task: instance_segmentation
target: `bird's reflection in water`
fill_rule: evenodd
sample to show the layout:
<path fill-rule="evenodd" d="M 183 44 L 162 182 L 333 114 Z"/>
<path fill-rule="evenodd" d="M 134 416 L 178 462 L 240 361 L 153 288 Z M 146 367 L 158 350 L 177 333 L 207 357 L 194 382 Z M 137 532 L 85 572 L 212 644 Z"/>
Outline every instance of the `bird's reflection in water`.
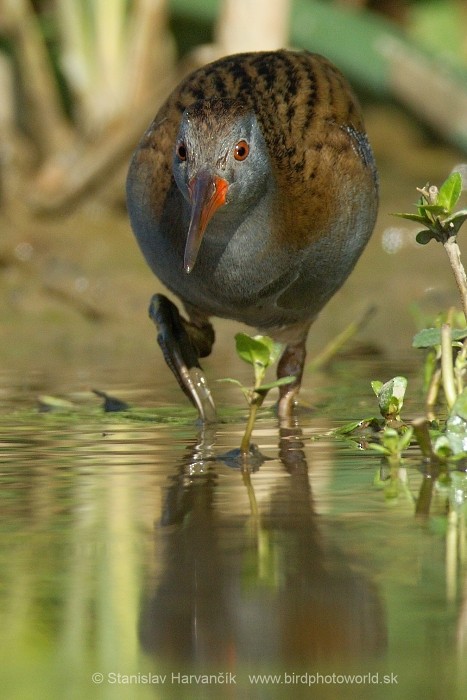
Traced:
<path fill-rule="evenodd" d="M 257 505 L 255 494 L 256 475 L 242 474 L 250 501 L 250 513 L 241 515 L 233 508 L 230 516 L 225 501 L 220 509 L 216 497 L 219 463 L 214 456 L 214 429 L 203 431 L 197 444 L 167 489 L 162 519 L 163 547 L 155 555 L 162 558 L 162 571 L 155 588 L 143 602 L 140 621 L 140 636 L 143 647 L 160 659 L 207 669 L 223 664 L 223 668 L 292 666 L 297 669 L 319 663 L 375 658 L 387 647 L 384 611 L 375 586 L 361 574 L 354 572 L 351 561 L 342 551 L 334 551 L 320 534 L 319 520 L 314 509 L 301 431 L 297 426 L 290 424 L 280 428 L 279 457 L 288 475 L 280 475 L 268 498 Z"/>

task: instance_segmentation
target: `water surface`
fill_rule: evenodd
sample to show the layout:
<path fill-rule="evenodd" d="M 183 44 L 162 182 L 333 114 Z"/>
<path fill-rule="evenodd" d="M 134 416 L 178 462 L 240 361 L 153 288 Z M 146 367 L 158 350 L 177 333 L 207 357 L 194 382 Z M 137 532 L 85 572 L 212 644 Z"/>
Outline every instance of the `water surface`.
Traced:
<path fill-rule="evenodd" d="M 314 406 L 289 424 L 280 426 L 270 406 L 259 418 L 254 437 L 262 458 L 251 472 L 242 473 L 228 455 L 240 442 L 246 416 L 239 396 L 216 385 L 215 393 L 225 422 L 206 430 L 196 425 L 194 413 L 182 401 L 175 403 L 171 382 L 157 381 L 159 400 L 149 383 L 110 383 L 111 372 L 88 378 L 132 405 L 133 414 L 103 414 L 98 398 L 77 388 L 81 382 L 57 378 L 49 388 L 47 377 L 3 374 L 1 384 L 0 449 L 0 526 L 2 693 L 11 700 L 33 698 L 302 698 L 462 698 L 466 691 L 466 601 L 464 505 L 461 498 L 455 507 L 455 485 L 434 483 L 430 507 L 421 518 L 414 515 L 421 487 L 428 488 L 420 455 L 413 449 L 394 477 L 378 455 L 331 433 L 344 422 L 376 411 L 367 378 L 393 376 L 395 369 L 382 359 L 338 362 L 328 374 L 315 376 L 302 397 Z M 74 406 L 73 412 L 45 413 L 37 411 L 37 396 L 57 388 Z M 422 409 L 418 373 L 406 363 L 412 390 L 406 409 L 407 418 Z M 458 493 L 464 488 L 459 474 Z"/>

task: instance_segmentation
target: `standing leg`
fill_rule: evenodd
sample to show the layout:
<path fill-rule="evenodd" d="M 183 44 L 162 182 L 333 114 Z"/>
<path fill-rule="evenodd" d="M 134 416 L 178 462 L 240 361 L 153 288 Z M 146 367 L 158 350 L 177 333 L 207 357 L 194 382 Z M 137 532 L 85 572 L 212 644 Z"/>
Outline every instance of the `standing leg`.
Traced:
<path fill-rule="evenodd" d="M 294 382 L 280 387 L 280 392 L 278 408 L 278 413 L 280 418 L 287 418 L 291 416 L 301 384 L 306 354 L 306 334 L 303 339 L 296 342 L 287 344 L 278 364 L 277 373 L 278 378 L 289 376 L 295 376 Z"/>

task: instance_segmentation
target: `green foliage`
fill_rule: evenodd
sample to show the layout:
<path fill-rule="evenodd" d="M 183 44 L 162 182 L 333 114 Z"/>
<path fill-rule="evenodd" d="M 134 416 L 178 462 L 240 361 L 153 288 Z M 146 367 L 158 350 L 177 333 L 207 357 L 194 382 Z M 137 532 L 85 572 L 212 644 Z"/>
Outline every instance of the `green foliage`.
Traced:
<path fill-rule="evenodd" d="M 251 336 L 244 333 L 238 333 L 235 337 L 237 354 L 244 361 L 253 366 L 254 372 L 254 383 L 253 387 L 245 387 L 242 383 L 235 379 L 231 378 L 226 378 L 218 381 L 229 382 L 238 385 L 244 394 L 249 404 L 255 401 L 255 395 L 260 396 L 264 399 L 269 390 L 294 382 L 294 376 L 281 378 L 267 383 L 263 383 L 266 372 L 269 367 L 276 362 L 280 355 L 282 350 L 282 345 L 273 341 L 270 337 L 261 335 Z"/>
<path fill-rule="evenodd" d="M 262 370 L 268 366 L 270 355 L 270 346 L 264 342 L 261 336 L 253 337 L 247 335 L 243 333 L 239 333 L 235 336 L 236 344 L 236 349 L 237 353 L 241 359 L 255 367 L 255 374 L 257 369 L 257 368 Z"/>
<path fill-rule="evenodd" d="M 267 394 L 272 389 L 295 382 L 295 377 L 291 376 L 264 383 L 265 374 L 268 368 L 278 360 L 282 350 L 282 345 L 273 341 L 270 337 L 261 335 L 251 336 L 244 333 L 238 333 L 235 337 L 237 354 L 243 360 L 254 367 L 254 386 L 246 387 L 237 380 L 230 378 L 219 380 L 237 384 L 245 396 L 250 409 L 249 418 L 240 449 L 241 453 L 244 458 L 250 455 L 251 448 L 250 441 L 257 410 L 262 404 Z"/>
<path fill-rule="evenodd" d="M 467 366 L 467 328 L 452 328 L 453 320 L 459 324 L 465 323 L 467 315 L 467 281 L 456 239 L 460 228 L 467 218 L 467 209 L 455 210 L 462 192 L 462 178 L 459 172 L 452 172 L 439 189 L 428 184 L 419 190 L 421 197 L 417 205 L 417 213 L 396 214 L 402 218 L 417 222 L 425 227 L 417 236 L 417 241 L 423 245 L 434 239 L 442 243 L 447 253 L 460 295 L 464 319 L 456 320 L 454 311 L 450 310 L 438 319 L 436 327 L 424 328 L 416 334 L 413 340 L 413 347 L 429 350 L 425 364 L 425 375 L 427 387 L 427 405 L 430 410 L 434 409 L 438 396 L 439 386 L 443 387 L 448 414 L 443 428 L 426 418 L 414 421 L 414 435 L 425 457 L 434 463 L 446 465 L 467 458 L 467 390 L 463 388 Z M 389 391 L 389 407 L 391 396 Z M 378 391 L 383 390 L 377 385 Z"/>
<path fill-rule="evenodd" d="M 460 172 L 452 172 L 439 189 L 428 184 L 423 188 L 418 190 L 422 196 L 417 205 L 418 213 L 397 213 L 396 216 L 419 223 L 427 228 L 418 233 L 416 239 L 419 244 L 424 245 L 433 239 L 443 243 L 450 237 L 457 235 L 461 226 L 467 218 L 467 209 L 463 209 L 456 212 L 453 211 L 460 197 L 462 190 L 462 178 Z"/>
<path fill-rule="evenodd" d="M 407 387 L 407 379 L 401 376 L 397 376 L 385 383 L 376 380 L 372 381 L 371 385 L 378 400 L 378 405 L 382 418 L 373 417 L 347 424 L 338 429 L 335 433 L 351 439 L 360 436 L 359 444 L 381 454 L 385 459 L 400 461 L 402 452 L 409 446 L 414 430 L 402 421 L 400 415 Z"/>
<path fill-rule="evenodd" d="M 244 333 L 239 333 L 235 335 L 237 355 L 243 360 L 253 366 L 255 381 L 253 391 L 259 392 L 265 395 L 270 389 L 277 387 L 281 385 L 293 382 L 294 377 L 287 377 L 265 384 L 263 382 L 267 368 L 276 362 L 280 355 L 282 350 L 282 345 L 273 341 L 270 337 L 262 335 L 250 336 Z"/>
<path fill-rule="evenodd" d="M 458 201 L 462 191 L 462 178 L 459 172 L 453 172 L 445 181 L 439 190 L 437 198 L 436 204 L 442 211 L 439 213 L 451 213 Z"/>
<path fill-rule="evenodd" d="M 402 376 L 397 376 L 384 384 L 380 381 L 372 381 L 371 385 L 378 399 L 379 408 L 381 414 L 386 421 L 391 420 L 395 420 L 400 421 L 400 413 L 403 405 L 407 384 L 407 379 Z"/>
<path fill-rule="evenodd" d="M 441 328 L 426 328 L 417 333 L 414 337 L 412 344 L 414 348 L 424 348 L 435 347 L 441 345 Z M 459 341 L 467 338 L 467 328 L 461 329 L 451 328 L 451 335 L 452 341 Z"/>

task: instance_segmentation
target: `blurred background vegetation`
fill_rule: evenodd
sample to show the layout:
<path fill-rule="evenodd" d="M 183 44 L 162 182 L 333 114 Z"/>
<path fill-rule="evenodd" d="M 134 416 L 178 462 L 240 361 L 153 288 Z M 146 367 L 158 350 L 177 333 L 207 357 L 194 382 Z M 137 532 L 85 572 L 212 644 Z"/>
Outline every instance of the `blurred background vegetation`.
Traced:
<path fill-rule="evenodd" d="M 123 174 L 128 156 L 164 96 L 185 71 L 221 54 L 250 49 L 275 48 L 287 44 L 321 52 L 337 63 L 357 88 L 380 100 L 395 100 L 410 109 L 438 137 L 467 150 L 467 4 L 462 0 L 279 0 L 274 2 L 235 0 L 0 0 L 0 169 L 2 206 L 25 206 L 36 211 L 65 210 L 86 196 L 112 192 L 116 202 L 121 202 Z"/>
<path fill-rule="evenodd" d="M 130 154 L 164 98 L 186 72 L 221 55 L 246 50 L 274 49 L 286 45 L 323 53 L 336 63 L 353 84 L 364 104 L 368 129 L 377 158 L 382 184 L 381 220 L 386 230 L 369 246 L 375 253 L 372 264 L 358 267 L 368 273 L 366 284 L 353 274 L 344 310 L 352 317 L 359 312 L 358 302 L 361 295 L 389 303 L 376 282 L 380 270 L 396 291 L 389 301 L 395 309 L 398 293 L 403 306 L 429 282 L 420 278 L 418 288 L 408 268 L 409 232 L 391 228 L 388 213 L 410 208 L 415 192 L 429 178 L 442 181 L 467 150 L 467 2 L 461 0 L 185 0 L 0 0 L 0 329 L 0 359 L 5 367 L 24 358 L 28 367 L 38 365 L 38 357 L 107 364 L 109 353 L 123 352 L 125 367 L 144 329 L 144 309 L 156 283 L 146 268 L 131 236 L 125 211 L 124 182 Z M 339 332 L 343 323 L 333 312 L 326 316 L 325 334 Z M 148 358 L 154 355 L 152 333 L 146 332 Z M 398 337 L 403 337 L 401 321 L 394 319 Z M 382 246 L 387 255 L 384 264 L 379 262 Z M 389 321 L 381 315 L 382 333 Z M 403 252 L 404 264 L 392 253 Z"/>

